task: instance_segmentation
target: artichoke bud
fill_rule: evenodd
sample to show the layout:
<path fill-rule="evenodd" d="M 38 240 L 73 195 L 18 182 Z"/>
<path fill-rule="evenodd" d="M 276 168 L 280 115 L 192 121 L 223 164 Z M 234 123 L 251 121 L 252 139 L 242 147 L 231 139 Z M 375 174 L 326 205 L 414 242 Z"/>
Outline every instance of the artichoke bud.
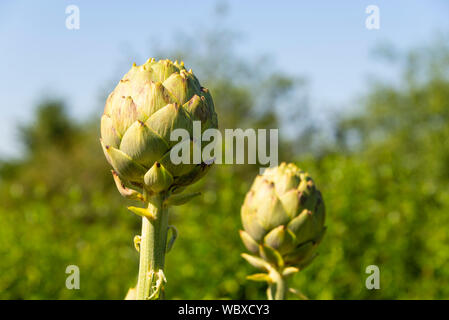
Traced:
<path fill-rule="evenodd" d="M 144 186 L 152 192 L 164 192 L 170 190 L 175 190 L 179 192 L 202 177 L 207 171 L 208 167 L 192 161 L 192 155 L 189 162 L 173 163 L 170 157 L 171 150 L 179 143 L 170 139 L 172 132 L 177 129 L 184 129 L 193 137 L 193 121 L 201 121 L 201 132 L 211 128 L 218 128 L 217 118 L 212 98 L 208 90 L 202 87 L 192 71 L 187 71 L 183 62 L 179 63 L 168 60 L 162 60 L 148 59 L 146 63 L 140 66 L 134 64 L 119 82 L 114 90 L 108 95 L 101 121 L 101 143 L 107 160 L 120 177 L 125 181 L 137 186 Z M 198 148 L 202 144 L 198 141 Z M 189 146 L 191 150 L 195 145 Z"/>
<path fill-rule="evenodd" d="M 289 274 L 293 273 L 294 268 L 304 268 L 316 255 L 316 250 L 324 235 L 325 212 L 324 203 L 321 195 L 310 176 L 293 164 L 282 163 L 280 166 L 268 169 L 261 175 L 256 178 L 250 190 L 247 194 L 241 210 L 241 216 L 244 230 L 240 232 L 240 236 L 246 248 L 259 259 L 263 260 L 279 271 L 290 269 Z"/>
<path fill-rule="evenodd" d="M 147 172 L 144 177 L 144 182 L 146 187 L 155 193 L 159 193 L 160 192 L 168 189 L 173 182 L 173 177 L 160 163 L 156 162 Z"/>

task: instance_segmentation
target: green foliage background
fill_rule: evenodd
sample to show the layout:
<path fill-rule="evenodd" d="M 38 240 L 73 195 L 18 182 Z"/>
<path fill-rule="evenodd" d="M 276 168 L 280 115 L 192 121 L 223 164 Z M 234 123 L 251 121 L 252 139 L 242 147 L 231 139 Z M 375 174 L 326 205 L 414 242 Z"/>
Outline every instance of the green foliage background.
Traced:
<path fill-rule="evenodd" d="M 250 62 L 237 58 L 228 42 L 216 42 L 217 37 L 209 37 L 209 41 L 198 43 L 191 52 L 188 47 L 167 49 L 161 55 L 183 57 L 213 94 L 222 129 L 242 127 L 280 128 L 282 140 L 279 159 L 295 162 L 312 175 L 323 194 L 327 209 L 328 232 L 319 250 L 321 255 L 308 268 L 296 275 L 291 285 L 313 299 L 449 299 L 449 235 L 449 47 L 445 38 L 432 46 L 411 52 L 397 60 L 404 72 L 401 81 L 394 85 L 380 81 L 372 84 L 354 112 L 338 117 L 333 124 L 333 134 L 323 140 L 319 123 L 313 123 L 300 96 L 303 89 L 301 79 L 259 66 L 264 60 Z M 135 285 L 138 267 L 138 255 L 131 241 L 140 229 L 140 219 L 125 209 L 130 203 L 118 195 L 98 141 L 100 106 L 90 121 L 78 123 L 66 115 L 63 101 L 46 101 L 36 109 L 35 120 L 21 129 L 26 152 L 22 158 L 2 162 L 0 169 L 0 299 L 123 299 L 129 287 Z M 166 261 L 168 282 L 166 299 L 265 299 L 264 284 L 247 282 L 245 276 L 255 272 L 239 255 L 245 250 L 239 238 L 241 202 L 258 170 L 257 166 L 217 165 L 207 177 L 190 189 L 204 192 L 202 197 L 171 211 L 171 223 L 177 226 L 180 235 Z M 379 266 L 381 273 L 381 290 L 365 289 L 365 267 L 373 264 Z M 66 290 L 66 267 L 73 264 L 81 269 L 81 290 Z M 301 129 L 290 134 L 282 134 L 292 126 Z M 215 30 L 220 40 L 227 38 L 223 31 Z M 285 118 L 294 119 L 290 124 Z"/>

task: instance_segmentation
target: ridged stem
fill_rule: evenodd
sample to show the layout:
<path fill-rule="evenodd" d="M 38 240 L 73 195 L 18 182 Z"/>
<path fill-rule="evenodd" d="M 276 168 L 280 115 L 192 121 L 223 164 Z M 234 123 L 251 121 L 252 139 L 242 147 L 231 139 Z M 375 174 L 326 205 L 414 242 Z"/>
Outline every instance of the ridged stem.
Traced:
<path fill-rule="evenodd" d="M 146 217 L 142 217 L 142 230 L 140 242 L 140 257 L 139 272 L 137 285 L 136 300 L 142 300 L 148 299 L 154 293 L 156 280 L 155 275 L 164 270 L 165 257 L 168 226 L 168 209 L 163 209 L 162 204 L 164 199 L 164 195 L 158 195 L 148 200 L 148 210 L 154 218 L 150 219 Z M 163 290 L 159 296 L 159 298 L 163 298 Z"/>

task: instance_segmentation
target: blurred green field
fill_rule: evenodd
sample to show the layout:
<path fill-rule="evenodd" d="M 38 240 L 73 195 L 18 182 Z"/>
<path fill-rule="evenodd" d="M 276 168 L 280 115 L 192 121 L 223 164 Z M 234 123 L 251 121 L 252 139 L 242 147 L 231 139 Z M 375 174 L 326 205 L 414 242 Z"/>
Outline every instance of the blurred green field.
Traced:
<path fill-rule="evenodd" d="M 332 137 L 321 139 L 319 124 L 308 122 L 305 108 L 294 118 L 303 130 L 293 137 L 283 137 L 279 159 L 293 162 L 310 173 L 321 190 L 326 204 L 328 232 L 319 248 L 320 255 L 309 267 L 295 276 L 292 285 L 312 299 L 449 299 L 449 293 L 449 222 L 449 43 L 442 40 L 433 46 L 414 50 L 399 60 L 404 75 L 399 84 L 393 85 L 380 81 L 373 83 L 352 113 L 336 118 Z M 62 101 L 46 101 L 36 109 L 35 121 L 22 128 L 22 140 L 27 149 L 22 159 L 3 161 L 0 166 L 0 299 L 123 299 L 128 289 L 137 282 L 138 256 L 132 241 L 140 229 L 140 219 L 125 209 L 132 203 L 121 198 L 115 187 L 98 141 L 100 106 L 91 121 L 79 123 L 67 116 Z M 265 284 L 247 282 L 244 277 L 255 271 L 239 256 L 244 249 L 239 237 L 241 203 L 258 170 L 258 166 L 216 165 L 209 175 L 190 189 L 204 194 L 188 204 L 171 210 L 171 223 L 179 229 L 179 236 L 166 261 L 167 299 L 265 299 Z M 198 61 L 200 78 L 213 93 L 221 128 L 253 127 L 274 128 L 285 125 L 282 118 L 289 110 L 274 110 L 269 107 L 286 101 L 294 105 L 294 95 L 290 94 L 301 85 L 299 79 L 273 71 L 262 71 L 254 64 L 247 64 L 248 72 L 240 72 L 240 61 L 222 58 L 223 70 L 216 70 L 214 58 L 196 57 L 183 52 L 184 61 Z M 65 268 L 73 264 L 80 267 L 81 290 L 67 290 Z M 381 273 L 380 290 L 367 290 L 365 267 L 378 264 Z"/>

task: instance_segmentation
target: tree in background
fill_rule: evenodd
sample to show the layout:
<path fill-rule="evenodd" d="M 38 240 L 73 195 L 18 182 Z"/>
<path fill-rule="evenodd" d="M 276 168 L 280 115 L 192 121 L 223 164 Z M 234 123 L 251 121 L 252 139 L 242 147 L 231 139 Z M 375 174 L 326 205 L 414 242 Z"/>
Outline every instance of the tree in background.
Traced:
<path fill-rule="evenodd" d="M 373 298 L 448 299 L 449 291 L 443 284 L 448 281 L 449 273 L 446 266 L 449 261 L 449 238 L 446 230 L 449 225 L 449 170 L 449 42 L 444 37 L 429 47 L 415 50 L 397 59 L 404 72 L 401 80 L 396 86 L 380 82 L 374 85 L 363 101 L 363 109 L 359 109 L 359 114 L 350 116 L 336 124 L 337 146 L 319 161 L 313 158 L 303 162 L 321 187 L 327 205 L 329 232 L 323 244 L 326 249 L 304 277 L 298 277 L 299 286 L 316 298 Z M 366 290 L 364 280 L 368 276 L 364 269 L 371 264 L 380 267 L 381 290 Z"/>

